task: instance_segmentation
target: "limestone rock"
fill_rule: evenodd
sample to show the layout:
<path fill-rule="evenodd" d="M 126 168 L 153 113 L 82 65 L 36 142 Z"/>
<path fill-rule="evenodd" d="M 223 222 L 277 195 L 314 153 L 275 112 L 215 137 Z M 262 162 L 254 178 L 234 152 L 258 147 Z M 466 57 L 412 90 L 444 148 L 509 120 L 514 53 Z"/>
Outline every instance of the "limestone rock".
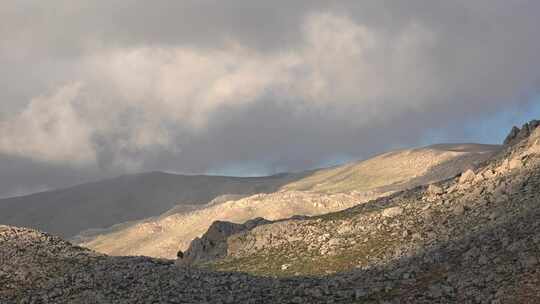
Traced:
<path fill-rule="evenodd" d="M 523 166 L 523 162 L 520 160 L 515 158 L 510 160 L 508 165 L 510 170 L 518 169 L 522 167 Z"/>
<path fill-rule="evenodd" d="M 514 126 L 504 141 L 504 145 L 511 145 L 524 139 L 531 135 L 532 132 L 540 125 L 540 121 L 538 120 L 533 120 L 529 122 L 524 124 L 521 129 Z"/>
<path fill-rule="evenodd" d="M 202 237 L 194 239 L 191 243 L 182 260 L 179 264 L 182 265 L 188 264 L 221 258 L 225 256 L 227 252 L 227 238 L 234 234 L 244 231 L 252 229 L 260 225 L 269 223 L 271 222 L 263 218 L 256 218 L 243 224 L 239 224 L 222 221 L 216 221 L 211 225 L 206 233 Z"/>
<path fill-rule="evenodd" d="M 440 195 L 444 193 L 444 192 L 443 188 L 439 186 L 434 184 L 430 184 L 427 189 L 427 193 L 433 195 Z"/>
<path fill-rule="evenodd" d="M 463 215 L 465 212 L 465 207 L 463 205 L 459 204 L 460 205 L 456 205 L 452 210 L 453 214 L 457 216 Z"/>
<path fill-rule="evenodd" d="M 473 170 L 469 169 L 463 173 L 462 174 L 459 180 L 459 183 L 462 184 L 468 183 L 474 181 L 476 175 L 475 174 Z"/>
<path fill-rule="evenodd" d="M 395 217 L 400 215 L 403 213 L 403 209 L 400 207 L 393 207 L 385 209 L 384 209 L 381 215 L 384 217 L 389 218 Z"/>

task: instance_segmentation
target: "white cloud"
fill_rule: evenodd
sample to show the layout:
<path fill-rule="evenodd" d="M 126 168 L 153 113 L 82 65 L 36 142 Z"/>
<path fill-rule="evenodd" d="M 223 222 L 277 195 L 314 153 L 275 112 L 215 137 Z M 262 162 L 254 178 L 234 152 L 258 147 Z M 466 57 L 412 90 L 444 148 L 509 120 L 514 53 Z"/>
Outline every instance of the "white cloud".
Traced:
<path fill-rule="evenodd" d="M 163 46 L 97 47 L 86 53 L 77 63 L 77 85 L 64 85 L 52 96 L 35 98 L 23 112 L 1 123 L 0 152 L 46 161 L 82 163 L 97 162 L 101 153 L 108 153 L 111 160 L 120 166 L 136 169 L 141 168 L 138 152 L 159 149 L 179 151 L 185 143 L 179 134 L 195 136 L 206 129 L 219 111 L 226 108 L 232 111 L 271 100 L 301 116 L 304 110 L 319 111 L 343 121 L 350 128 L 358 128 L 381 121 L 389 121 L 405 112 L 416 111 L 428 111 L 442 100 L 438 95 L 447 90 L 449 96 L 457 92 L 444 86 L 449 80 L 442 77 L 433 52 L 440 39 L 420 22 L 412 21 L 398 30 L 390 31 L 361 24 L 346 16 L 327 13 L 314 13 L 306 16 L 301 27 L 301 40 L 284 48 L 268 51 L 254 49 L 232 40 L 218 48 L 200 48 L 192 46 Z M 450 79 L 450 84 L 460 80 Z M 100 145 L 107 145 L 106 151 Z"/>
<path fill-rule="evenodd" d="M 235 107 L 255 102 L 269 95 L 295 108 L 302 106 L 319 106 L 348 111 L 351 106 L 359 111 L 382 115 L 391 115 L 401 107 L 418 106 L 419 101 L 427 99 L 435 90 L 435 76 L 423 63 L 423 53 L 433 44 L 434 36 L 416 23 L 395 35 L 375 31 L 354 22 L 350 18 L 327 14 L 315 14 L 307 17 L 303 27 L 303 41 L 297 46 L 271 53 L 248 49 L 236 43 L 229 44 L 220 49 L 171 48 L 138 48 L 106 50 L 86 59 L 86 68 L 99 81 L 107 83 L 127 104 L 156 115 L 160 118 L 183 123 L 190 127 L 204 127 L 212 112 L 223 106 Z"/>
<path fill-rule="evenodd" d="M 294 47 L 270 53 L 265 53 L 243 47 L 234 41 L 220 49 L 201 49 L 185 47 L 151 47 L 102 49 L 84 58 L 79 81 L 86 86 L 85 95 L 80 97 L 81 85 L 67 85 L 52 96 L 36 98 L 23 113 L 3 123 L 4 131 L 0 148 L 2 152 L 43 160 L 78 162 L 96 161 L 96 152 L 92 146 L 92 135 L 96 133 L 105 136 L 124 130 L 116 139 L 116 153 L 172 145 L 170 130 L 163 125 L 172 125 L 193 132 L 205 127 L 214 112 L 224 106 L 233 108 L 261 101 L 270 96 L 293 110 L 302 110 L 306 107 L 321 107 L 342 115 L 353 109 L 353 113 L 364 113 L 361 117 L 350 115 L 349 119 L 356 124 L 368 124 L 371 118 L 396 115 L 403 107 L 414 106 L 429 95 L 435 85 L 426 81 L 435 79 L 430 70 L 421 68 L 422 53 L 433 41 L 433 36 L 417 24 L 405 29 L 396 36 L 375 31 L 355 23 L 351 19 L 330 14 L 315 14 L 307 17 L 303 27 L 303 41 Z M 136 120 L 121 121 L 120 117 L 129 109 L 139 113 Z"/>
<path fill-rule="evenodd" d="M 53 4 L 36 1 L 7 1 L 0 12 L 0 88 L 0 164 L 10 168 L 1 170 L 0 179 L 10 182 L 0 185 L 0 193 L 20 183 L 42 184 L 42 176 L 54 187 L 70 184 L 78 176 L 89 176 L 93 179 L 124 173 L 128 170 L 167 170 L 190 173 L 199 173 L 232 165 L 240 167 L 255 163 L 268 170 L 299 170 L 319 165 L 337 153 L 361 158 L 396 146 L 410 146 L 419 143 L 428 130 L 444 128 L 449 140 L 491 140 L 472 136 L 463 130 L 463 124 L 508 109 L 522 110 L 540 88 L 539 41 L 534 38 L 540 26 L 540 1 L 464 0 L 439 2 L 416 0 L 393 2 L 377 0 L 355 1 L 216 1 L 128 1 L 129 5 L 113 6 L 101 1 L 61 1 Z M 43 168 L 42 175 L 35 173 L 36 168 Z"/>
<path fill-rule="evenodd" d="M 7 154 L 27 157 L 42 161 L 62 162 L 67 160 L 76 164 L 83 164 L 91 162 L 95 162 L 96 156 L 90 140 L 92 130 L 91 126 L 85 125 L 76 110 L 74 103 L 81 89 L 81 84 L 77 83 L 64 86 L 50 96 L 41 96 L 33 99 L 24 111 L 7 120 L 0 123 L 0 151 Z"/>
<path fill-rule="evenodd" d="M 306 43 L 298 55 L 302 60 L 302 66 L 307 72 L 305 76 L 294 80 L 300 84 L 299 92 L 305 99 L 315 103 L 333 103 L 338 111 L 353 109 L 364 114 L 364 120 L 377 114 L 377 119 L 386 119 L 408 108 L 426 106 L 427 99 L 434 94 L 438 85 L 438 79 L 429 66 L 428 52 L 436 41 L 434 35 L 422 26 L 414 23 L 394 34 L 369 28 L 355 23 L 350 19 L 329 14 L 317 14 L 309 17 L 304 27 Z"/>

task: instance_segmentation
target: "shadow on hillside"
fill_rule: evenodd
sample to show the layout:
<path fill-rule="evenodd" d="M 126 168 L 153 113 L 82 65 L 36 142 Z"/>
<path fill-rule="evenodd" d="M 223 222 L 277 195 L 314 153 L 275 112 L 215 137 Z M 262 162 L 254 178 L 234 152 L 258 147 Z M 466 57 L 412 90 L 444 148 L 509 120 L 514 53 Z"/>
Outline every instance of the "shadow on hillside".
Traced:
<path fill-rule="evenodd" d="M 428 293 L 460 303 L 480 299 L 489 299 L 496 293 L 506 292 L 511 298 L 502 298 L 502 303 L 540 303 L 540 275 L 537 268 L 540 257 L 540 204 L 538 196 L 534 190 L 529 190 L 524 194 L 517 194 L 500 203 L 492 202 L 471 214 L 469 210 L 462 215 L 453 215 L 427 220 L 423 224 L 422 234 L 428 232 L 430 227 L 459 227 L 470 227 L 467 234 L 461 237 L 450 235 L 450 240 L 439 240 L 394 259 L 383 265 L 339 273 L 331 276 L 318 276 L 286 277 L 279 280 L 289 284 L 301 284 L 307 280 L 323 287 L 332 281 L 335 290 L 342 291 L 342 303 L 351 303 L 351 298 L 368 301 L 379 301 L 398 298 L 407 299 L 406 303 L 414 303 L 418 296 Z M 339 212 L 313 217 L 328 220 L 351 218 L 359 214 L 380 211 L 398 204 L 391 199 L 399 196 L 402 204 L 404 200 L 419 200 L 426 186 L 419 186 L 413 189 L 370 201 Z M 532 171 L 528 181 L 530 189 L 536 189 L 540 186 L 536 172 Z M 495 218 L 491 218 L 492 211 L 499 213 Z M 521 201 L 527 196 L 527 202 Z"/>
<path fill-rule="evenodd" d="M 268 193 L 277 191 L 284 185 L 304 177 L 306 173 L 290 174 L 282 174 L 266 177 L 187 176 L 157 172 L 151 172 L 142 174 L 130 175 L 77 186 L 19 197 L 4 199 L 0 199 L 0 223 L 14 226 L 29 227 L 68 238 L 88 229 L 111 227 L 113 225 L 160 215 L 180 204 L 187 205 L 203 205 L 222 195 L 230 194 L 245 195 L 259 193 Z"/>
<path fill-rule="evenodd" d="M 332 286 L 333 294 L 341 297 L 337 303 L 351 303 L 352 298 L 367 303 L 396 299 L 409 303 L 417 303 L 416 301 L 427 294 L 437 297 L 441 296 L 451 302 L 457 301 L 461 303 L 475 298 L 487 299 L 500 290 L 507 292 L 510 299 L 500 303 L 540 303 L 540 277 L 535 267 L 523 268 L 523 262 L 516 253 L 508 250 L 508 246 L 522 246 L 515 248 L 519 254 L 527 252 L 540 258 L 537 246 L 533 240 L 540 235 L 540 209 L 534 208 L 523 215 L 508 217 L 505 221 L 476 231 L 465 237 L 437 243 L 429 248 L 422 248 L 411 255 L 392 260 L 385 265 L 349 271 L 327 276 L 305 276 L 283 277 L 278 279 L 282 284 L 299 285 L 309 282 L 309 286 Z M 363 211 L 373 210 L 374 206 L 367 205 Z M 250 275 L 255 278 L 269 278 L 265 276 Z"/>

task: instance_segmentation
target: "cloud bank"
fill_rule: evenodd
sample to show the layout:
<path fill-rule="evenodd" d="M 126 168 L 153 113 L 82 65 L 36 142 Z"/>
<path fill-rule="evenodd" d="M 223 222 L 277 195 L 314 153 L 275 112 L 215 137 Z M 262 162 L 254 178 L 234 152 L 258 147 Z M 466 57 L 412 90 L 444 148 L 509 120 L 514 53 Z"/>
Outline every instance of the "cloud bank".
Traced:
<path fill-rule="evenodd" d="M 88 178 L 145 170 L 163 170 L 191 173 L 201 173 L 258 164 L 260 173 L 307 169 L 339 156 L 359 158 L 390 148 L 418 144 L 432 129 L 443 129 L 450 134 L 462 134 L 461 124 L 512 108 L 526 108 L 537 93 L 540 83 L 540 67 L 536 59 L 540 45 L 534 34 L 540 26 L 537 16 L 540 6 L 536 1 L 480 1 L 456 1 L 446 4 L 418 1 L 397 4 L 386 1 L 362 1 L 354 4 L 346 1 L 298 1 L 293 4 L 283 1 L 267 4 L 239 1 L 216 3 L 212 1 L 153 2 L 137 1 L 114 1 L 108 4 L 82 1 L 58 1 L 46 5 L 36 1 L 22 1 L 10 4 L 1 14 L 0 65 L 7 67 L 0 74 L 0 84 L 7 88 L 0 96 L 0 166 L 13 159 L 24 160 L 37 166 L 54 168 L 53 186 L 65 184 L 63 172 L 75 170 Z M 44 187 L 34 181 L 18 188 Z M 14 172 L 0 173 L 2 180 Z"/>

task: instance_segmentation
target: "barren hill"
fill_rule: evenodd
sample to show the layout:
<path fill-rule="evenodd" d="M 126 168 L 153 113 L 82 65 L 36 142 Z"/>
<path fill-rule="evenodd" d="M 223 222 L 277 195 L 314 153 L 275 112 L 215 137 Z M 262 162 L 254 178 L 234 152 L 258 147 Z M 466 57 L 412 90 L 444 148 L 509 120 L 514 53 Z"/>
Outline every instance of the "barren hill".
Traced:
<path fill-rule="evenodd" d="M 398 193 L 338 212 L 307 219 L 294 219 L 262 224 L 206 242 L 211 234 L 205 234 L 202 239 L 194 241 L 182 262 L 218 270 L 246 272 L 259 275 L 283 277 L 308 275 L 319 276 L 338 273 L 343 282 L 356 282 L 362 289 L 359 299 L 368 302 L 375 299 L 385 300 L 389 303 L 536 303 L 540 300 L 540 277 L 537 272 L 540 261 L 540 131 L 538 122 L 533 121 L 522 128 L 527 134 L 509 142 L 503 151 L 485 165 L 448 180 Z"/>
<path fill-rule="evenodd" d="M 293 174 L 284 174 L 267 177 L 242 178 L 238 177 L 177 175 L 159 172 L 151 172 L 142 174 L 130 175 L 83 185 L 25 196 L 0 200 L 0 223 L 35 228 L 66 237 L 71 237 L 84 230 L 96 228 L 106 228 L 118 223 L 142 219 L 161 214 L 178 205 L 201 205 L 209 202 L 218 196 L 228 194 L 237 194 L 244 195 L 276 191 L 279 187 L 302 176 Z"/>
<path fill-rule="evenodd" d="M 400 190 L 447 178 L 460 173 L 470 167 L 474 167 L 487 159 L 501 147 L 496 145 L 468 144 L 440 144 L 425 147 L 388 152 L 363 161 L 356 162 L 333 168 L 318 170 L 281 188 L 287 190 L 305 190 L 328 193 L 338 193 L 354 191 L 374 191 L 383 192 Z"/>
<path fill-rule="evenodd" d="M 0 303 L 7 303 L 338 303 L 538 303 L 540 299 L 540 190 L 540 129 L 535 126 L 526 137 L 514 140 L 488 162 L 453 178 L 397 193 L 340 211 L 311 218 L 299 218 L 269 223 L 259 220 L 231 229 L 231 235 L 221 234 L 225 251 L 216 255 L 223 248 L 209 242 L 210 247 L 193 246 L 186 254 L 186 260 L 191 256 L 203 257 L 212 249 L 210 258 L 195 260 L 188 268 L 183 258 L 177 261 L 178 267 L 170 260 L 141 257 L 111 257 L 72 245 L 58 238 L 29 229 L 0 226 Z M 218 229 L 227 223 L 218 223 L 211 229 Z"/>
<path fill-rule="evenodd" d="M 477 166 L 497 152 L 500 146 L 470 144 L 447 144 L 407 150 L 396 151 L 380 155 L 368 160 L 328 169 L 315 170 L 303 178 L 285 185 L 276 193 L 259 194 L 239 199 L 230 198 L 191 210 L 184 210 L 177 208 L 161 216 L 115 226 L 109 229 L 86 231 L 75 239 L 82 245 L 104 253 L 118 255 L 144 255 L 158 257 L 173 258 L 179 249 L 186 250 L 191 240 L 203 234 L 213 221 L 222 220 L 240 223 L 258 217 L 274 220 L 286 218 L 296 215 L 316 215 L 344 209 L 393 192 L 452 177 L 466 169 Z"/>

